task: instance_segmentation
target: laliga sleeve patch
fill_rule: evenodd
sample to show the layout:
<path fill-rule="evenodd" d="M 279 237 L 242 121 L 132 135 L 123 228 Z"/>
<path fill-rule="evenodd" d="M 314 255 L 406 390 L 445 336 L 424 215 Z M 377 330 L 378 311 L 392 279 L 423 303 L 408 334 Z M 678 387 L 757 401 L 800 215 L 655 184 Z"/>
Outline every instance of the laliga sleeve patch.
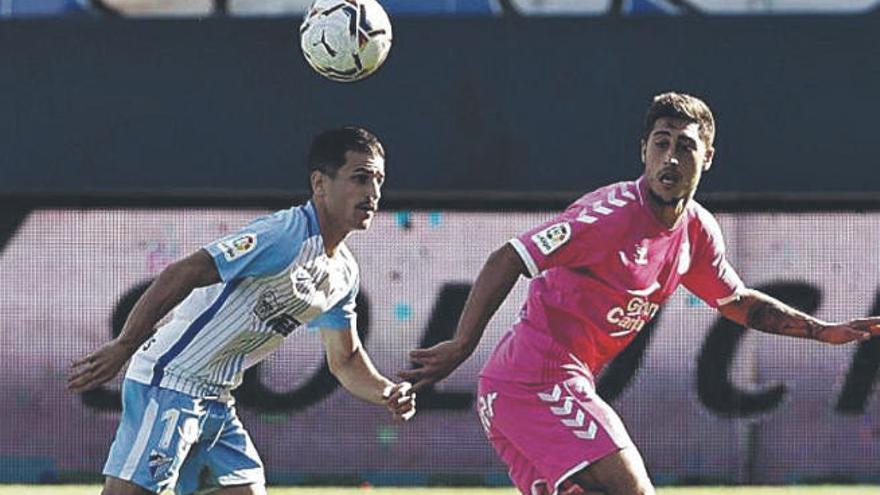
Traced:
<path fill-rule="evenodd" d="M 568 222 L 563 222 L 552 225 L 545 229 L 533 235 L 531 238 L 542 254 L 548 255 L 566 243 L 571 238 L 571 228 Z"/>
<path fill-rule="evenodd" d="M 257 239 L 256 234 L 250 233 L 246 233 L 235 237 L 222 240 L 217 245 L 222 252 L 227 261 L 232 261 L 241 256 L 249 252 L 255 248 L 257 243 Z"/>

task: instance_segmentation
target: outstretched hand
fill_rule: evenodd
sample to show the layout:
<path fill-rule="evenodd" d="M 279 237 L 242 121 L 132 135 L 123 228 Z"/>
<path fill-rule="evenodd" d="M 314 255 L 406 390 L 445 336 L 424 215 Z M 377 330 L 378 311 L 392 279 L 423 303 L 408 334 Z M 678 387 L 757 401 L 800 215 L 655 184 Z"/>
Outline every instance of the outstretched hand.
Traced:
<path fill-rule="evenodd" d="M 467 357 L 469 353 L 465 351 L 455 341 L 444 341 L 429 348 L 412 350 L 409 355 L 411 362 L 421 365 L 420 368 L 399 371 L 397 375 L 401 378 L 414 383 L 413 390 L 418 391 L 445 378 L 461 364 Z"/>
<path fill-rule="evenodd" d="M 815 339 L 826 343 L 835 344 L 842 344 L 854 341 L 865 341 L 874 336 L 880 335 L 880 317 L 869 317 L 865 318 L 854 319 L 846 322 L 831 324 L 818 330 L 814 337 Z"/>
<path fill-rule="evenodd" d="M 127 348 L 120 344 L 115 339 L 106 343 L 91 353 L 71 364 L 67 385 L 67 388 L 73 392 L 79 393 L 93 389 L 115 377 L 119 371 L 127 361 L 131 354 Z"/>
<path fill-rule="evenodd" d="M 387 386 L 383 392 L 383 397 L 385 405 L 389 411 L 393 414 L 396 420 L 405 421 L 409 421 L 416 413 L 416 395 L 412 390 L 412 385 L 405 381 L 400 383 Z"/>

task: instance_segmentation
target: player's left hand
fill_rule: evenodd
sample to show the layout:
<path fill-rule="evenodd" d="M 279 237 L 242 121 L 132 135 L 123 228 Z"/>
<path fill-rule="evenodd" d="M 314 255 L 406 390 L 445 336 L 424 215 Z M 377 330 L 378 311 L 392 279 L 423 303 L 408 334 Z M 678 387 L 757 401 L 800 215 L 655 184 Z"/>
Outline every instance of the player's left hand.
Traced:
<path fill-rule="evenodd" d="M 416 414 L 416 395 L 412 390 L 412 385 L 405 381 L 386 387 L 383 392 L 384 404 L 397 420 L 404 421 L 408 421 Z"/>
<path fill-rule="evenodd" d="M 426 349 L 415 349 L 409 352 L 410 361 L 420 366 L 414 369 L 398 371 L 397 376 L 414 383 L 414 390 L 419 391 L 443 379 L 453 372 L 470 354 L 466 346 L 455 340 L 446 340 Z"/>
<path fill-rule="evenodd" d="M 870 317 L 850 320 L 846 322 L 829 324 L 818 331 L 815 336 L 815 339 L 825 343 L 836 344 L 843 344 L 855 341 L 861 342 L 867 340 L 876 335 L 880 335 L 880 317 Z"/>

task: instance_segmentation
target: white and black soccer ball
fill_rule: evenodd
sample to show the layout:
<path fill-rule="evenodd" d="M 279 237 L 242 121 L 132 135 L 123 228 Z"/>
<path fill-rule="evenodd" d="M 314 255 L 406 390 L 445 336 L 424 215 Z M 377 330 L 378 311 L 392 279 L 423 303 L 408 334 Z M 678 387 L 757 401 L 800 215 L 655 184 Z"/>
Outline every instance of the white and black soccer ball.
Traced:
<path fill-rule="evenodd" d="M 301 49 L 309 65 L 320 74 L 334 81 L 347 82 L 356 81 L 367 77 L 378 69 L 386 59 L 392 44 L 392 32 L 390 20 L 381 5 L 375 0 L 315 0 L 307 12 L 300 29 Z"/>

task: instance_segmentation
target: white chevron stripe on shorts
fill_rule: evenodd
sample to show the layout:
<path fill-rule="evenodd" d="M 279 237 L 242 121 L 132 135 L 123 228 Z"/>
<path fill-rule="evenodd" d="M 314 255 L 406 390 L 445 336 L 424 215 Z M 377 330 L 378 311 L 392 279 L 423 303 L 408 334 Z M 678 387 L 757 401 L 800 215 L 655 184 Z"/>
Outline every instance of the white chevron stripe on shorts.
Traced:
<path fill-rule="evenodd" d="M 598 425 L 592 418 L 584 429 L 586 415 L 580 404 L 567 388 L 565 387 L 567 394 L 563 395 L 563 387 L 557 384 L 547 393 L 538 393 L 538 398 L 542 401 L 550 404 L 549 409 L 556 416 L 560 417 L 560 422 L 565 426 L 571 429 L 573 434 L 577 437 L 586 440 L 592 440 L 596 437 L 598 430 Z"/>

